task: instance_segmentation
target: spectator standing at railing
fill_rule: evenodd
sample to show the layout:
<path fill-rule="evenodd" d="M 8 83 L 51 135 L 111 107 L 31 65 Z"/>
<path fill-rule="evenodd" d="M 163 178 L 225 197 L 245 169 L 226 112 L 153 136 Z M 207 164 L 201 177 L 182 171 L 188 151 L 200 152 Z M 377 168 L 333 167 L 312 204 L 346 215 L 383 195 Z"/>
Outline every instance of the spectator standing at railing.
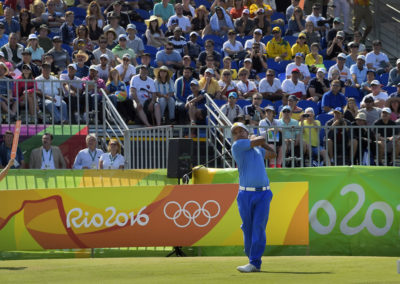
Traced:
<path fill-rule="evenodd" d="M 235 118 L 236 118 L 240 115 L 244 115 L 244 113 L 242 109 L 238 104 L 237 106 L 238 94 L 235 92 L 230 92 L 228 96 L 228 103 L 224 104 L 221 108 L 221 112 L 233 123 L 235 122 Z"/>
<path fill-rule="evenodd" d="M 97 138 L 95 134 L 88 134 L 86 137 L 86 142 L 87 148 L 80 151 L 79 152 L 76 157 L 74 163 L 72 167 L 72 169 L 99 169 L 99 160 L 102 154 L 104 154 L 103 150 L 99 149 L 97 149 Z"/>
<path fill-rule="evenodd" d="M 52 146 L 53 136 L 49 133 L 45 133 L 42 137 L 42 146 L 33 150 L 30 155 L 30 161 L 29 165 L 30 169 L 42 169 L 46 170 L 53 169 L 66 169 L 66 164 L 63 155 L 59 147 L 55 146 Z"/>
<path fill-rule="evenodd" d="M 387 93 L 382 91 L 380 82 L 377 80 L 375 80 L 371 82 L 371 86 L 372 92 L 362 99 L 364 100 L 361 101 L 361 105 L 364 106 L 365 98 L 368 96 L 372 95 L 372 96 L 374 100 L 374 105 L 377 107 L 382 108 L 385 106 L 385 102 L 386 102 L 388 98 L 388 94 Z"/>
<path fill-rule="evenodd" d="M 282 108 L 281 114 L 282 112 L 282 118 L 278 120 L 278 126 L 285 126 L 285 128 L 281 128 L 282 138 L 282 142 L 284 145 L 285 151 L 283 154 L 284 157 L 292 148 L 292 144 L 296 150 L 300 145 L 300 131 L 298 128 L 298 121 L 294 119 L 292 119 L 292 111 L 290 106 L 287 105 Z"/>
<path fill-rule="evenodd" d="M 252 81 L 249 80 L 249 77 L 250 71 L 243 67 L 239 69 L 238 74 L 239 81 L 237 84 L 237 88 L 239 93 L 239 97 L 244 98 L 249 100 L 253 95 L 254 94 L 258 92 L 256 84 Z"/>
<path fill-rule="evenodd" d="M 269 41 L 268 42 L 266 46 L 266 52 L 268 56 L 268 58 L 274 58 L 276 62 L 279 62 L 283 60 L 291 60 L 292 58 L 291 47 L 289 43 L 290 42 L 288 42 L 282 38 L 282 33 L 280 28 L 276 26 L 272 30 L 273 38 Z"/>
<path fill-rule="evenodd" d="M 68 122 L 68 114 L 67 105 L 63 99 L 61 89 L 61 85 L 57 77 L 50 75 L 51 70 L 51 66 L 46 63 L 42 65 L 42 74 L 34 79 L 38 81 L 37 84 L 37 92 L 41 99 L 44 101 L 46 109 L 52 116 L 53 122 L 57 124 L 61 122 L 62 124 Z"/>
<path fill-rule="evenodd" d="M 319 160 L 319 155 L 322 156 L 325 165 L 330 167 L 330 161 L 326 151 L 320 144 L 320 140 L 319 136 L 321 124 L 320 121 L 315 119 L 315 114 L 313 108 L 309 107 L 305 111 L 300 117 L 299 122 L 299 126 L 301 126 L 303 130 L 303 134 L 302 134 L 305 151 L 304 152 L 304 156 L 305 158 L 309 157 L 309 151 L 311 151 L 311 156 L 315 161 Z M 309 162 L 312 164 L 312 161 Z M 310 128 L 315 127 L 317 128 Z"/>
<path fill-rule="evenodd" d="M 162 120 L 164 120 L 164 116 L 166 108 L 168 107 L 168 117 L 170 124 L 175 123 L 175 101 L 174 94 L 175 92 L 174 87 L 174 83 L 172 79 L 173 73 L 166 66 L 162 66 L 162 67 L 155 69 L 155 86 L 156 90 L 155 94 L 157 97 L 157 101 L 160 105 L 161 115 Z"/>
<path fill-rule="evenodd" d="M 338 80 L 333 80 L 331 84 L 331 89 L 330 91 L 325 93 L 322 98 L 322 102 L 321 107 L 324 112 L 328 112 L 338 107 L 343 108 L 346 104 L 347 103 L 346 98 L 344 94 L 340 93 L 341 87 L 340 81 Z"/>
<path fill-rule="evenodd" d="M 387 86 L 397 86 L 400 81 L 400 57 L 396 62 L 396 67 L 392 68 L 389 73 L 389 77 Z"/>
<path fill-rule="evenodd" d="M 139 117 L 144 124 L 148 127 L 153 126 L 149 122 L 150 120 L 158 126 L 161 125 L 161 115 L 160 106 L 156 99 L 156 90 L 154 80 L 148 77 L 148 70 L 146 66 L 140 65 L 140 70 L 138 75 L 133 76 L 130 82 L 130 93 L 135 104 L 135 109 Z"/>
<path fill-rule="evenodd" d="M 292 69 L 290 78 L 286 79 L 282 82 L 282 88 L 283 92 L 290 95 L 294 95 L 298 98 L 301 99 L 305 99 L 306 97 L 306 93 L 305 84 L 301 81 L 299 80 L 300 76 L 300 71 L 297 67 L 293 69 Z"/>
<path fill-rule="evenodd" d="M 400 140 L 399 136 L 396 136 L 394 128 L 393 127 L 397 124 L 391 120 L 390 121 L 391 109 L 387 107 L 382 109 L 381 116 L 374 124 L 374 126 L 392 126 L 388 128 L 378 128 L 376 133 L 378 141 L 378 145 L 379 153 L 378 157 L 379 165 L 384 165 L 383 160 L 388 162 L 384 164 L 389 165 L 393 164 L 395 159 L 399 156 L 400 150 Z M 394 152 L 392 151 L 394 147 Z M 394 159 L 392 158 L 394 154 Z"/>
<path fill-rule="evenodd" d="M 356 64 L 353 64 L 350 68 L 350 73 L 352 77 L 353 86 L 358 89 L 360 89 L 363 83 L 367 81 L 367 69 L 365 65 L 365 56 L 363 55 L 358 55 Z"/>
<path fill-rule="evenodd" d="M 374 70 L 378 74 L 389 73 L 392 67 L 388 58 L 386 54 L 382 52 L 381 51 L 382 45 L 381 41 L 377 40 L 374 40 L 372 44 L 373 44 L 373 51 L 369 52 L 366 56 L 366 60 L 367 68 L 370 69 Z"/>
<path fill-rule="evenodd" d="M 107 153 L 103 153 L 100 157 L 99 162 L 99 169 L 124 169 L 125 160 L 124 158 L 121 154 L 121 146 L 117 139 L 113 138 L 111 138 L 107 149 Z"/>
<path fill-rule="evenodd" d="M 272 168 L 282 168 L 282 135 L 280 131 L 277 127 L 279 124 L 278 120 L 274 118 L 276 114 L 274 107 L 269 105 L 263 109 L 266 114 L 264 119 L 260 120 L 259 125 L 260 136 L 265 137 L 266 141 L 278 154 L 277 160 L 269 160 L 269 167 Z"/>
<path fill-rule="evenodd" d="M 72 81 L 74 82 L 62 82 L 63 90 L 63 94 L 66 99 L 67 104 L 71 107 L 71 114 L 73 114 L 73 117 L 71 117 L 72 123 L 78 123 L 81 121 L 80 114 L 81 114 L 85 104 L 85 96 L 81 94 L 82 88 L 82 84 L 79 77 L 75 76 L 77 69 L 76 64 L 69 64 L 67 68 L 67 73 L 62 73 L 59 80 Z M 79 110 L 78 107 L 78 100 L 79 102 Z"/>
<path fill-rule="evenodd" d="M 18 35 L 15 33 L 11 33 L 9 36 L 9 40 L 7 44 L 6 44 L 1 47 L 1 50 L 4 54 L 5 59 L 10 62 L 14 65 L 18 64 L 22 59 L 22 53 L 24 49 L 23 45 L 19 44 L 18 41 Z"/>
<path fill-rule="evenodd" d="M 40 69 L 39 68 L 36 64 L 32 62 L 32 57 L 31 52 L 29 48 L 25 48 L 22 52 L 22 61 L 15 66 L 15 68 L 21 71 L 22 66 L 25 65 L 25 64 L 30 66 L 32 71 L 32 75 L 35 77 L 39 76 L 41 73 Z"/>
<path fill-rule="evenodd" d="M 351 125 L 357 126 L 361 129 L 352 129 L 353 133 L 353 140 L 352 142 L 354 146 L 353 151 L 353 158 L 355 164 L 365 164 L 369 165 L 370 161 L 364 161 L 364 156 L 366 152 L 371 151 L 370 156 L 370 160 L 373 160 L 376 155 L 376 138 L 374 132 L 370 129 L 366 128 L 367 122 L 366 113 L 361 112 L 356 115 L 354 123 L 353 121 Z M 361 160 L 359 159 L 360 155 L 360 151 L 359 147 L 361 147 Z"/>
<path fill-rule="evenodd" d="M 8 130 L 4 133 L 3 137 L 3 141 L 0 145 L 0 167 L 2 168 L 7 166 L 7 161 L 9 161 L 11 157 L 11 153 L 13 140 L 14 136 L 13 132 L 9 130 Z M 13 166 L 10 168 L 15 169 L 20 169 L 25 167 L 24 158 L 23 154 L 20 148 L 21 147 L 17 147 L 16 157 L 15 158 Z"/>
<path fill-rule="evenodd" d="M 323 95 L 324 94 L 329 91 L 330 87 L 330 81 L 325 78 L 326 70 L 323 68 L 318 68 L 317 72 L 316 77 L 310 80 L 307 91 L 309 97 L 310 96 L 314 102 L 318 102 L 322 99 Z"/>
<path fill-rule="evenodd" d="M 268 69 L 266 73 L 266 77 L 264 78 L 260 81 L 258 90 L 263 96 L 263 98 L 272 101 L 272 102 L 277 101 L 282 99 L 283 92 L 282 91 L 281 83 L 279 79 L 275 77 L 275 71 L 272 69 Z"/>
<path fill-rule="evenodd" d="M 375 107 L 374 104 L 374 99 L 372 95 L 368 95 L 364 97 L 362 106 L 361 107 L 360 112 L 364 112 L 366 114 L 367 124 L 368 125 L 373 125 L 375 121 L 376 121 L 380 118 L 381 114 L 381 108 Z"/>
<path fill-rule="evenodd" d="M 103 91 L 106 92 L 106 88 L 105 83 L 102 79 L 98 78 L 98 73 L 97 66 L 93 65 L 91 65 L 89 69 L 89 75 L 86 77 L 82 78 L 82 81 L 84 81 L 82 86 L 83 90 L 87 91 L 87 93 L 89 97 L 89 111 L 95 111 L 95 105 L 97 100 L 97 102 L 98 107 L 97 108 L 98 112 L 100 112 L 99 116 L 99 120 L 102 120 L 101 113 L 102 98 L 102 94 L 101 90 L 105 90 Z M 84 115 L 84 120 L 86 120 L 87 112 L 85 112 Z M 94 81 L 95 82 L 90 82 L 90 81 Z"/>

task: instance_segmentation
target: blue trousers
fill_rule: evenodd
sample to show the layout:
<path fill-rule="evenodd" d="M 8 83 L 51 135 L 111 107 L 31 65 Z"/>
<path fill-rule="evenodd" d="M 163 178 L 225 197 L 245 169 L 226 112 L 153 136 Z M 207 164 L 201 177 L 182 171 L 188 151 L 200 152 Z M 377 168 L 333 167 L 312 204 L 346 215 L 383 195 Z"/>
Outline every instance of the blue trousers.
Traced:
<path fill-rule="evenodd" d="M 248 257 L 251 264 L 260 269 L 262 263 L 261 258 L 264 252 L 266 245 L 266 235 L 265 231 L 269 215 L 270 203 L 273 195 L 270 190 L 252 192 L 239 190 L 237 201 L 239 211 L 242 221 L 241 229 L 242 229 L 244 236 L 244 247 L 245 253 Z"/>

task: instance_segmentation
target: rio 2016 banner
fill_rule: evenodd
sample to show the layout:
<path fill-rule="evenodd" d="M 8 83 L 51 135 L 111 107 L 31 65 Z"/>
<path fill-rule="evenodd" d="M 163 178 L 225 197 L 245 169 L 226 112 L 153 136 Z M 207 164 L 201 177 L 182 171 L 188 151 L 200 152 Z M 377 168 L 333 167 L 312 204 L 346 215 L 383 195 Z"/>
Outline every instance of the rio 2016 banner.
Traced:
<path fill-rule="evenodd" d="M 101 188 L 93 187 L 66 189 L 0 190 L 0 250 L 28 250 L 140 246 L 215 246 L 242 245 L 243 241 L 240 226 L 241 222 L 236 203 L 238 184 L 223 184 L 221 185 L 184 185 L 116 187 Z M 308 182 L 288 183 L 271 183 L 274 196 L 271 204 L 270 219 L 267 229 L 268 244 L 277 245 L 307 245 L 309 240 L 308 229 Z"/>
<path fill-rule="evenodd" d="M 399 179 L 400 169 L 396 167 L 359 167 L 335 167 L 292 169 L 271 169 L 267 171 L 271 180 L 275 182 L 296 182 L 305 181 L 309 182 L 309 204 L 310 244 L 305 253 L 311 254 L 332 255 L 377 255 L 396 256 L 400 255 L 400 190 Z M 238 179 L 236 170 L 199 169 L 194 172 L 195 183 L 222 183 L 226 180 L 234 181 Z"/>

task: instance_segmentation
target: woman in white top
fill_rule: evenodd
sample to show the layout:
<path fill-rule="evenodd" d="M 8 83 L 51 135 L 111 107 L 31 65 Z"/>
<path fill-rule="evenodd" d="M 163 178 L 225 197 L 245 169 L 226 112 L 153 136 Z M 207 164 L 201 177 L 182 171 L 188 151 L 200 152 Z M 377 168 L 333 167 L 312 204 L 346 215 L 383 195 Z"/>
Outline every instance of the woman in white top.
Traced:
<path fill-rule="evenodd" d="M 162 66 L 154 70 L 155 76 L 156 78 L 155 83 L 157 100 L 160 105 L 161 111 L 161 115 L 163 118 L 166 107 L 168 106 L 169 119 L 172 123 L 175 119 L 175 110 L 174 87 L 174 83 L 172 79 L 173 72 L 169 70 L 167 66 Z"/>
<path fill-rule="evenodd" d="M 228 39 L 223 45 L 223 50 L 225 54 L 225 56 L 230 56 L 233 58 L 239 58 L 238 54 L 243 55 L 240 59 L 242 59 L 245 57 L 246 53 L 240 52 L 244 50 L 243 46 L 241 42 L 236 40 L 236 34 L 235 30 L 229 30 L 228 35 Z"/>
<path fill-rule="evenodd" d="M 108 147 L 108 152 L 101 155 L 100 159 L 99 160 L 99 168 L 102 169 L 124 169 L 124 165 L 125 161 L 124 157 L 120 154 L 121 150 L 121 147 L 117 139 L 113 138 L 112 140 L 111 138 Z"/>
<path fill-rule="evenodd" d="M 224 96 L 228 97 L 229 93 L 233 92 L 237 92 L 237 88 L 235 83 L 232 80 L 232 74 L 231 70 L 225 69 L 224 69 L 221 74 L 221 78 L 218 82 L 219 85 L 221 90 L 221 95 Z"/>
<path fill-rule="evenodd" d="M 164 34 L 160 28 L 162 24 L 162 19 L 159 17 L 152 15 L 149 20 L 145 20 L 145 22 L 148 27 L 145 33 L 147 40 L 147 45 L 152 46 L 156 48 L 163 46 L 167 43 L 168 39 L 164 36 Z"/>

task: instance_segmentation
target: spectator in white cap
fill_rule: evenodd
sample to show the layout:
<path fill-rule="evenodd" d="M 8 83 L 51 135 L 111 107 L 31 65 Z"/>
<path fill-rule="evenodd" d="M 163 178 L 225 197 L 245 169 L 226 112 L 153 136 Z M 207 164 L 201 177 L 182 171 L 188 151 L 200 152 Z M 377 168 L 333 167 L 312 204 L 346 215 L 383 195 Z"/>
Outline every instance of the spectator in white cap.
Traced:
<path fill-rule="evenodd" d="M 62 86 L 63 94 L 66 99 L 67 104 L 70 105 L 72 117 L 70 118 L 73 123 L 77 123 L 81 121 L 81 117 L 79 116 L 83 113 L 84 109 L 83 107 L 85 103 L 85 96 L 80 96 L 82 89 L 82 83 L 79 78 L 75 75 L 77 70 L 77 66 L 73 63 L 68 65 L 67 69 L 67 73 L 63 73 L 59 76 L 61 81 L 69 81 L 67 82 L 61 82 Z M 78 99 L 79 101 L 79 109 L 78 109 Z"/>
<path fill-rule="evenodd" d="M 317 102 L 321 100 L 324 93 L 328 92 L 330 88 L 330 81 L 325 78 L 326 70 L 323 68 L 319 68 L 316 73 L 316 77 L 310 80 L 307 91 L 309 97 L 311 97 L 314 102 Z"/>
<path fill-rule="evenodd" d="M 224 97 L 221 96 L 221 90 L 220 86 L 217 81 L 214 77 L 214 73 L 215 75 L 214 69 L 210 68 L 209 68 L 205 70 L 204 77 L 201 78 L 199 82 L 199 86 L 201 90 L 203 90 L 214 99 L 227 99 L 226 96 Z"/>
<path fill-rule="evenodd" d="M 277 101 L 282 99 L 283 92 L 282 91 L 281 83 L 279 79 L 275 77 L 275 71 L 272 69 L 268 69 L 266 73 L 266 77 L 261 80 L 259 84 L 259 91 L 263 96 L 263 98 L 272 101 L 272 102 Z"/>
<path fill-rule="evenodd" d="M 222 36 L 226 35 L 229 30 L 234 28 L 231 18 L 223 8 L 219 6 L 218 5 L 215 9 L 215 13 L 211 16 L 210 21 L 210 25 L 205 28 L 203 32 L 203 35 L 212 34 L 220 36 Z"/>
<path fill-rule="evenodd" d="M 108 79 L 109 71 L 111 67 L 109 63 L 109 59 L 107 55 L 108 54 L 102 54 L 100 57 L 100 64 L 97 65 L 98 75 L 98 77 L 102 79 L 106 82 Z"/>
<path fill-rule="evenodd" d="M 122 57 L 122 63 L 118 65 L 115 67 L 118 71 L 120 75 L 123 82 L 128 85 L 133 75 L 136 75 L 136 69 L 131 63 L 131 58 L 129 54 L 124 54 Z"/>
<path fill-rule="evenodd" d="M 107 48 L 107 40 L 106 36 L 102 35 L 99 39 L 99 47 L 93 51 L 93 54 L 95 58 L 95 61 L 98 65 L 100 62 L 100 55 L 105 54 L 108 56 L 111 66 L 115 66 L 115 57 L 113 53 L 110 49 Z"/>
<path fill-rule="evenodd" d="M 127 42 L 127 47 L 133 50 L 137 56 L 141 56 L 143 54 L 144 48 L 143 40 L 140 37 L 136 36 L 137 30 L 135 24 L 128 24 L 126 29 L 127 35 L 128 33 Z"/>
<path fill-rule="evenodd" d="M 193 31 L 190 33 L 189 40 L 186 45 L 187 51 L 188 52 L 184 55 L 189 55 L 192 61 L 195 62 L 196 62 L 197 59 L 202 49 L 202 48 L 198 42 L 197 41 L 199 35 L 197 32 Z"/>
<path fill-rule="evenodd" d="M 31 52 L 32 60 L 35 63 L 39 63 L 36 61 L 42 61 L 42 56 L 44 55 L 44 51 L 43 48 L 40 47 L 38 43 L 38 38 L 36 34 L 30 34 L 28 38 L 28 40 L 27 49 Z"/>
<path fill-rule="evenodd" d="M 363 55 L 358 55 L 356 64 L 353 64 L 350 68 L 350 73 L 352 77 L 353 86 L 359 89 L 361 88 L 362 83 L 366 82 L 367 78 L 367 69 L 365 65 L 365 56 Z"/>
<path fill-rule="evenodd" d="M 287 79 L 291 78 L 292 74 L 292 70 L 296 68 L 300 70 L 300 78 L 299 78 L 306 86 L 311 78 L 311 76 L 308 67 L 303 63 L 304 55 L 302 52 L 295 53 L 295 57 L 294 62 L 293 62 L 287 65 L 286 70 L 286 77 Z"/>
<path fill-rule="evenodd" d="M 264 108 L 265 114 L 265 118 L 259 121 L 259 126 L 260 136 L 265 137 L 266 141 L 278 154 L 278 158 L 269 161 L 269 168 L 276 168 L 274 167 L 281 168 L 282 166 L 282 136 L 280 132 L 279 128 L 273 128 L 278 126 L 279 122 L 278 120 L 274 118 L 276 115 L 276 111 L 272 105 L 269 105 Z"/>
<path fill-rule="evenodd" d="M 400 81 L 400 57 L 396 62 L 396 67 L 392 68 L 389 73 L 388 86 L 397 86 Z"/>
<path fill-rule="evenodd" d="M 350 50 L 349 54 L 347 56 L 345 65 L 350 69 L 352 65 L 357 63 L 357 59 L 360 54 L 359 51 L 359 44 L 353 41 L 349 43 L 347 45 Z"/>
<path fill-rule="evenodd" d="M 352 84 L 351 79 L 350 69 L 345 66 L 345 63 L 347 56 L 345 53 L 341 53 L 337 56 L 336 61 L 337 63 L 330 67 L 328 73 L 328 79 L 331 80 L 332 78 L 332 74 L 333 70 L 338 70 L 340 75 L 340 80 L 345 83 L 346 86 L 350 86 Z"/>
<path fill-rule="evenodd" d="M 241 37 L 247 36 L 252 34 L 252 32 L 254 29 L 254 23 L 253 19 L 250 18 L 250 13 L 248 9 L 247 8 L 242 10 L 242 13 L 240 17 L 235 19 L 234 23 L 235 29 Z M 234 2 L 236 3 L 237 0 Z"/>
<path fill-rule="evenodd" d="M 346 51 L 344 42 L 345 38 L 345 34 L 343 31 L 339 31 L 336 33 L 336 37 L 330 42 L 328 42 L 328 47 L 326 53 L 326 55 L 327 59 L 334 60 L 339 54 L 344 53 L 345 55 Z"/>
<path fill-rule="evenodd" d="M 246 40 L 244 48 L 249 52 L 251 52 L 252 47 L 254 43 L 259 43 L 261 53 L 264 54 L 265 52 L 265 44 L 261 42 L 262 36 L 263 38 L 262 30 L 260 29 L 255 29 L 253 33 L 253 37 L 252 39 Z"/>
<path fill-rule="evenodd" d="M 115 58 L 118 63 L 122 63 L 122 56 L 125 54 L 129 54 L 130 56 L 131 63 L 135 66 L 137 65 L 136 58 L 136 54 L 133 49 L 127 47 L 127 35 L 123 34 L 118 36 L 118 43 L 112 50 L 112 51 L 115 56 Z"/>
<path fill-rule="evenodd" d="M 382 108 L 385 106 L 385 102 L 386 102 L 388 98 L 388 94 L 387 93 L 382 91 L 380 82 L 377 80 L 373 80 L 371 83 L 371 87 L 372 91 L 373 92 L 368 95 L 372 95 L 374 100 L 374 105 L 377 107 Z M 361 103 L 362 106 L 365 106 L 365 98 L 367 97 L 364 97 Z"/>

